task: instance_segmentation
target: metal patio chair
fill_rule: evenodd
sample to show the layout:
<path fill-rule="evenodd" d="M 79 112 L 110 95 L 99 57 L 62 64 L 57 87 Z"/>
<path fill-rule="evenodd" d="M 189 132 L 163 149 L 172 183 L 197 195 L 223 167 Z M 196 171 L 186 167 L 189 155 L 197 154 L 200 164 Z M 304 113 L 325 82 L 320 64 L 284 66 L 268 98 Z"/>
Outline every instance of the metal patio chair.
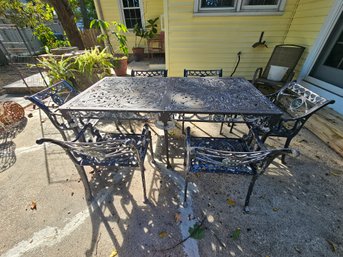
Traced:
<path fill-rule="evenodd" d="M 141 134 L 130 134 L 126 135 L 120 134 L 111 134 L 111 137 L 102 138 L 95 142 L 87 142 L 63 141 L 47 138 L 37 139 L 36 144 L 49 143 L 55 144 L 63 148 L 75 165 L 84 185 L 86 196 L 88 200 L 92 199 L 92 194 L 87 176 L 85 171 L 84 166 L 90 166 L 96 169 L 96 167 L 109 167 L 113 166 L 120 167 L 140 167 L 143 189 L 144 202 L 147 201 L 145 181 L 145 170 L 144 163 L 148 148 L 150 147 L 152 161 L 154 164 L 154 158 L 151 137 L 151 133 L 149 130 L 147 125 L 145 125 Z"/>
<path fill-rule="evenodd" d="M 67 120 L 63 118 L 57 107 L 62 105 L 73 97 L 79 93 L 67 82 L 68 81 L 63 80 L 59 82 L 30 96 L 25 96 L 25 99 L 30 101 L 42 110 L 47 116 L 52 123 L 57 129 L 61 134 L 64 140 L 67 140 L 67 131 L 71 131 L 74 133 L 78 133 L 78 126 L 77 122 L 72 119 Z"/>
<path fill-rule="evenodd" d="M 336 102 L 333 100 L 328 100 L 322 97 L 294 81 L 288 84 L 273 94 L 269 95 L 269 99 L 285 112 L 278 123 L 271 124 L 269 118 L 262 118 L 245 116 L 244 118 L 247 122 L 252 124 L 262 136 L 263 143 L 268 137 L 280 137 L 287 138 L 284 147 L 288 148 L 292 140 L 299 132 L 309 118 L 315 113 L 326 106 Z M 285 157 L 283 154 L 282 160 L 283 164 L 285 161 Z"/>
<path fill-rule="evenodd" d="M 169 70 L 163 69 L 156 69 L 154 70 L 132 70 L 131 72 L 131 76 L 134 77 L 167 77 L 168 71 Z"/>
<path fill-rule="evenodd" d="M 184 77 L 222 77 L 223 71 L 222 69 L 212 69 L 208 70 L 194 69 L 184 69 Z"/>
<path fill-rule="evenodd" d="M 189 70 L 191 69 L 184 69 L 184 77 L 222 77 L 223 71 L 222 69 L 211 69 L 207 70 L 195 69 Z M 184 133 L 184 124 L 186 120 L 189 121 L 194 122 L 199 121 L 214 120 L 212 116 L 206 115 L 197 115 L 185 114 L 181 114 L 176 117 L 176 121 L 177 120 L 182 122 L 182 133 Z"/>
<path fill-rule="evenodd" d="M 247 194 L 245 198 L 244 209 L 247 213 L 249 211 L 248 207 L 251 195 L 257 178 L 263 174 L 275 157 L 284 154 L 291 154 L 298 155 L 298 151 L 284 148 L 282 149 L 267 149 L 261 141 L 251 129 L 249 134 L 241 138 L 224 138 L 202 137 L 194 137 L 190 135 L 190 128 L 187 126 L 186 133 L 186 146 L 185 161 L 186 179 L 184 193 L 184 202 L 187 203 L 187 190 L 190 173 L 219 173 L 232 174 L 251 175 L 252 178 L 248 188 Z"/>
<path fill-rule="evenodd" d="M 306 47 L 290 44 L 280 44 L 275 47 L 269 60 L 265 68 L 260 67 L 256 69 L 252 80 L 252 84 L 256 85 L 257 87 L 261 85 L 272 86 L 283 86 L 292 80 L 294 75 L 294 71 Z"/>

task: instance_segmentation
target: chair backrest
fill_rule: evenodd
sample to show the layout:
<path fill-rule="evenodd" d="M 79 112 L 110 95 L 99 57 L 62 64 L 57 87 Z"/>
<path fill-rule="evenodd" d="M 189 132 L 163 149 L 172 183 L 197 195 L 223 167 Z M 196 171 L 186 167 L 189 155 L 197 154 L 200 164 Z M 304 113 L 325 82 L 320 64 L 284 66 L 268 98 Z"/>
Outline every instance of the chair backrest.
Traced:
<path fill-rule="evenodd" d="M 164 32 L 159 33 L 161 34 L 157 34 L 152 38 L 147 40 L 148 50 L 149 53 L 164 53 Z"/>
<path fill-rule="evenodd" d="M 52 143 L 58 145 L 64 149 L 75 163 L 82 166 L 86 165 L 103 166 L 110 166 L 124 164 L 129 164 L 137 153 L 135 145 L 137 144 L 133 139 L 119 140 L 109 140 L 97 142 L 78 142 L 64 141 L 46 138 L 36 140 L 37 144 L 39 144 L 46 142 Z M 139 161 L 135 158 L 136 162 Z"/>
<path fill-rule="evenodd" d="M 190 130 L 188 126 L 186 136 L 186 149 L 191 160 L 187 160 L 187 165 L 196 165 L 206 167 L 206 169 L 197 169 L 204 172 L 223 172 L 223 170 L 227 170 L 231 173 L 243 173 L 242 170 L 244 170 L 244 174 L 252 174 L 256 171 L 262 173 L 277 156 L 285 154 L 299 154 L 295 150 L 286 148 L 276 149 L 267 149 L 260 140 L 255 138 L 255 134 L 251 132 L 249 135 L 242 139 L 229 140 L 225 138 L 221 139 L 221 143 L 217 142 L 213 148 L 202 146 L 193 147 L 191 142 Z M 242 141 L 246 141 L 246 145 L 252 145 L 243 151 L 242 147 Z M 254 145 L 256 142 L 260 146 L 259 150 L 254 150 Z M 229 148 L 230 150 L 218 149 L 225 144 L 225 148 Z M 249 168 L 249 167 L 255 166 L 255 171 Z M 245 171 L 242 167 L 248 167 Z"/>
<path fill-rule="evenodd" d="M 51 108 L 49 107 L 50 101 L 57 106 L 60 106 L 79 93 L 66 81 L 64 80 L 61 81 L 41 91 L 30 96 L 26 96 L 25 99 L 29 100 L 43 110 L 47 115 L 51 112 Z"/>
<path fill-rule="evenodd" d="M 277 105 L 291 116 L 294 118 L 299 118 L 304 117 L 309 118 L 310 115 L 324 107 L 329 104 L 332 104 L 336 101 L 327 99 L 322 97 L 308 89 L 293 81 L 282 88 L 276 93 L 274 98 L 272 99 L 276 105 Z"/>
<path fill-rule="evenodd" d="M 69 123 L 66 124 L 57 118 L 56 113 L 56 107 L 60 106 L 66 102 L 74 96 L 78 94 L 78 93 L 67 81 L 63 80 L 41 91 L 30 96 L 25 96 L 25 100 L 26 99 L 30 101 L 44 111 L 47 116 L 54 126 L 59 130 L 65 140 L 66 136 L 64 132 L 67 128 L 67 127 L 71 128 L 72 123 L 75 123 L 71 120 L 67 121 Z"/>
<path fill-rule="evenodd" d="M 302 55 L 305 49 L 305 47 L 297 45 L 289 44 L 276 45 L 269 60 L 261 76 L 262 78 L 267 79 L 271 68 L 271 65 L 276 66 L 286 67 L 288 68 L 281 80 L 281 82 L 286 82 L 291 80 L 293 76 L 294 70 Z"/>
<path fill-rule="evenodd" d="M 184 69 L 184 77 L 192 77 L 222 77 L 222 69 L 204 70 L 194 70 Z"/>
<path fill-rule="evenodd" d="M 131 72 L 131 76 L 134 77 L 167 77 L 168 71 L 169 70 L 161 69 L 157 69 L 155 70 L 132 70 Z"/>
<path fill-rule="evenodd" d="M 42 138 L 35 141 L 38 145 L 46 142 L 55 144 L 63 148 L 72 160 L 75 163 L 81 166 L 91 165 L 89 166 L 138 166 L 142 156 L 147 152 L 147 140 L 150 140 L 150 133 L 146 124 L 141 135 L 135 138 L 125 138 L 124 135 L 115 139 L 113 138 L 101 138 L 101 141 L 91 142 L 64 141 L 47 138 Z M 89 129 L 93 130 L 91 125 L 89 123 Z"/>

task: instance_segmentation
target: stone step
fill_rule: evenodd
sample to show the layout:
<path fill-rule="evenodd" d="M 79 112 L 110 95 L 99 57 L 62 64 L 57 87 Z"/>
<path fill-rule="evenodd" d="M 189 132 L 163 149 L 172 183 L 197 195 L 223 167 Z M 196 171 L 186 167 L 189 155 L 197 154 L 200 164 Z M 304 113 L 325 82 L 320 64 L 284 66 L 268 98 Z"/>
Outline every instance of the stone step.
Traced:
<path fill-rule="evenodd" d="M 4 90 L 6 94 L 28 94 L 38 92 L 46 88 L 46 86 L 43 79 L 39 73 L 38 73 L 25 78 L 25 81 L 29 87 L 28 88 L 22 80 L 20 80 L 16 81 L 3 87 L 3 91 Z M 47 82 L 48 84 L 48 80 L 46 78 Z"/>

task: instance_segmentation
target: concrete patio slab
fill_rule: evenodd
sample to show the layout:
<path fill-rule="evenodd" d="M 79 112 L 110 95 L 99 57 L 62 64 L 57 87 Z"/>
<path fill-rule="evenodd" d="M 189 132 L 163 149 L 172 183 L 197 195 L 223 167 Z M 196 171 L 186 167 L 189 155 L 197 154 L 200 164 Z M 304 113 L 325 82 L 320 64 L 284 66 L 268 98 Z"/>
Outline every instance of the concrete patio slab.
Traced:
<path fill-rule="evenodd" d="M 342 159 L 305 128 L 296 138 L 291 146 L 302 151 L 299 158 L 288 157 L 286 166 L 276 160 L 265 175 L 258 179 L 250 204 L 251 210 L 250 214 L 243 214 L 243 203 L 250 177 L 219 174 L 205 174 L 190 177 L 193 183 L 191 203 L 186 210 L 182 204 L 182 189 L 185 176 L 182 163 L 183 136 L 178 128 L 172 131 L 171 153 L 174 170 L 166 170 L 164 163 L 164 156 L 161 148 L 163 140 L 162 133 L 152 125 L 157 164 L 153 166 L 150 156 L 146 162 L 146 170 L 149 204 L 143 204 L 142 187 L 138 170 L 128 169 L 111 169 L 98 172 L 87 171 L 95 197 L 95 201 L 87 202 L 84 198 L 84 189 L 74 165 L 60 148 L 52 145 L 36 145 L 35 140 L 41 137 L 61 138 L 57 131 L 39 110 L 33 110 L 28 107 L 27 112 L 33 115 L 24 131 L 15 138 L 17 159 L 14 165 L 0 173 L 0 223 L 2 230 L 0 234 L 0 256 L 121 256 L 125 257 L 138 256 L 318 256 L 342 256 L 343 250 L 342 215 L 343 217 Z M 200 240 L 189 239 L 183 244 L 179 244 L 187 235 L 190 226 L 204 217 L 205 237 Z M 197 135 L 218 135 L 219 124 L 196 124 L 188 124 Z M 274 147 L 281 146 L 281 140 L 267 140 L 268 144 Z M 243 126 L 235 126 L 234 134 L 239 135 L 246 130 Z M 229 135 L 228 129 L 225 125 L 224 134 Z M 141 124 L 135 124 L 138 132 Z M 36 209 L 31 210 L 34 201 Z M 233 205 L 228 199 L 234 199 Z"/>
<path fill-rule="evenodd" d="M 342 220 L 343 212 L 343 159 L 305 127 L 290 145 L 302 152 L 298 158 L 288 157 L 286 165 L 281 164 L 279 159 L 275 160 L 265 175 L 258 179 L 251 199 L 249 215 L 243 213 L 244 197 L 251 178 L 237 175 L 205 174 L 191 177 L 190 191 L 191 195 L 186 208 L 182 203 L 184 179 L 183 154 L 184 137 L 178 127 L 171 132 L 171 160 L 174 170 L 165 169 L 162 132 L 151 123 L 157 165 L 152 164 L 150 155 L 145 164 L 149 204 L 143 204 L 141 179 L 138 169 L 109 169 L 96 172 L 86 169 L 96 199 L 91 202 L 85 200 L 83 186 L 75 167 L 63 150 L 51 144 L 37 145 L 34 140 L 43 137 L 62 138 L 42 112 L 25 103 L 20 96 L 12 98 L 2 96 L 3 100 L 14 100 L 26 107 L 26 116 L 32 114 L 24 131 L 15 138 L 16 148 L 16 161 L 10 168 L 0 171 L 0 256 L 118 256 L 122 257 L 143 256 L 200 257 L 215 256 L 279 256 L 284 257 L 343 256 L 343 244 Z M 219 124 L 188 123 L 196 135 L 209 136 L 219 136 Z M 200 240 L 189 239 L 181 243 L 189 234 L 188 229 L 204 217 L 205 237 Z M 248 130 L 239 124 L 230 135 L 228 127 L 224 125 L 224 134 L 228 136 L 239 136 Z M 272 147 L 282 147 L 283 140 L 269 139 L 266 143 Z M 148 68 L 142 64 L 131 63 L 130 68 Z M 140 131 L 142 124 L 134 124 L 136 131 Z"/>

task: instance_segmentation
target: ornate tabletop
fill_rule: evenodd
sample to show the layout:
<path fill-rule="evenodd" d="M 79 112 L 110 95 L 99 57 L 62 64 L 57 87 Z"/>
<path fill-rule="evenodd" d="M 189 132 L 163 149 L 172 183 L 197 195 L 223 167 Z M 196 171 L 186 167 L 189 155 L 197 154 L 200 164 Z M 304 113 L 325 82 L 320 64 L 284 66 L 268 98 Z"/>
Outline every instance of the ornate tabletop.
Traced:
<path fill-rule="evenodd" d="M 170 113 L 223 114 L 268 115 L 275 116 L 281 116 L 282 112 L 248 81 L 242 78 L 194 78 L 172 77 L 149 77 L 145 78 L 137 77 L 106 77 L 95 84 L 60 107 L 61 113 L 76 112 L 83 116 L 95 116 L 102 112 L 146 112 L 157 113 L 166 112 Z"/>

